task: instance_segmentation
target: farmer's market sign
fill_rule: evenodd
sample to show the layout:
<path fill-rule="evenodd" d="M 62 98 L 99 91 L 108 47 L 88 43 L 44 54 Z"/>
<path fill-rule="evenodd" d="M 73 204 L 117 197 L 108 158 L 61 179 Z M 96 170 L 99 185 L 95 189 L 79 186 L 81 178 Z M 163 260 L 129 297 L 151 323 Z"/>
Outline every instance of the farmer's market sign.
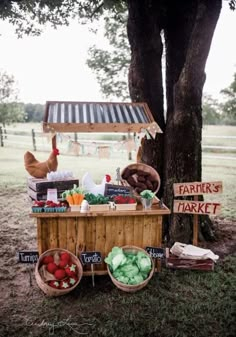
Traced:
<path fill-rule="evenodd" d="M 194 195 L 194 201 L 190 200 L 174 200 L 174 207 L 173 209 L 174 213 L 178 213 L 201 214 L 205 214 L 218 215 L 221 210 L 221 204 L 217 202 L 208 202 L 198 201 L 197 195 L 206 194 L 217 194 L 222 193 L 222 182 L 216 181 L 218 182 L 204 182 L 182 183 L 174 184 L 174 196 L 187 196 Z"/>
<path fill-rule="evenodd" d="M 183 183 L 178 183 L 174 184 L 174 195 L 176 196 L 189 195 L 194 195 L 211 194 L 215 194 L 222 193 L 222 182 L 216 181 L 218 182 L 203 182 Z"/>
<path fill-rule="evenodd" d="M 193 214 L 193 244 L 197 246 L 198 240 L 198 214 L 203 215 L 201 214 L 210 215 L 216 215 L 220 213 L 221 207 L 220 203 L 216 202 L 207 202 L 198 200 L 198 195 L 207 194 L 217 194 L 222 193 L 222 181 L 217 181 L 215 182 L 195 182 L 177 183 L 173 185 L 174 192 L 174 196 L 193 196 L 194 200 L 174 200 L 173 211 L 175 213 L 186 213 Z"/>
<path fill-rule="evenodd" d="M 221 210 L 221 204 L 217 203 L 204 202 L 196 201 L 192 201 L 182 200 L 184 201 L 179 200 L 175 200 L 174 203 L 174 213 L 180 213 L 199 214 L 206 214 L 216 215 L 220 214 Z"/>

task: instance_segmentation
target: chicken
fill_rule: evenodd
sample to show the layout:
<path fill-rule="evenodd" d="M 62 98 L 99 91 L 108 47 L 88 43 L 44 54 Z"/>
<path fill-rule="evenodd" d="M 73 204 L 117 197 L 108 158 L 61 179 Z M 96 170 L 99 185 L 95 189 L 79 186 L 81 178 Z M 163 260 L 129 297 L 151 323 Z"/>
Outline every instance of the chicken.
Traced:
<path fill-rule="evenodd" d="M 102 180 L 101 184 L 95 184 L 91 175 L 89 172 L 87 172 L 83 175 L 82 180 L 82 188 L 88 193 L 94 193 L 92 194 L 97 195 L 99 194 L 104 195 L 105 189 L 105 184 L 111 180 L 111 179 L 110 175 L 106 174 Z"/>
<path fill-rule="evenodd" d="M 49 157 L 46 161 L 42 162 L 39 162 L 31 152 L 27 151 L 24 156 L 24 158 L 25 168 L 30 175 L 36 178 L 45 178 L 47 174 L 48 173 L 52 171 L 56 171 L 57 169 L 58 164 L 57 157 L 59 154 L 59 150 L 55 148 L 56 149 L 53 149 Z"/>

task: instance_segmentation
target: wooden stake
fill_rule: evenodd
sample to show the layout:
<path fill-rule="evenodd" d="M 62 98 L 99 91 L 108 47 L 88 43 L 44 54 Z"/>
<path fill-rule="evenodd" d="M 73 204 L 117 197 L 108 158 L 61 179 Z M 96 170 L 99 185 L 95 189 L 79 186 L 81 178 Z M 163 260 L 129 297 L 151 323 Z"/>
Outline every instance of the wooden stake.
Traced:
<path fill-rule="evenodd" d="M 198 214 L 194 214 L 193 217 L 193 245 L 197 246 L 198 244 Z M 194 201 L 198 201 L 198 197 L 196 194 L 194 197 Z"/>
<path fill-rule="evenodd" d="M 94 273 L 94 268 L 93 264 L 91 264 L 91 268 L 92 278 L 92 282 L 93 288 L 95 286 Z"/>

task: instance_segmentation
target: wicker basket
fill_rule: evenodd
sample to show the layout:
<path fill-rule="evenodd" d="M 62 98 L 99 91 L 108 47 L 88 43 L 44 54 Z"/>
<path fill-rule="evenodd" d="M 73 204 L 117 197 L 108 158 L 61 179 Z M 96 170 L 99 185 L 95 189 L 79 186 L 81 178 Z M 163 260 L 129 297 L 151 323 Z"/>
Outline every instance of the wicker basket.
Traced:
<path fill-rule="evenodd" d="M 136 292 L 140 290 L 146 286 L 154 274 L 155 266 L 152 259 L 151 258 L 152 264 L 152 268 L 147 279 L 146 279 L 142 282 L 136 285 L 128 285 L 118 281 L 119 280 L 115 279 L 110 270 L 109 265 L 107 265 L 107 270 L 110 277 L 114 285 L 118 286 L 116 287 L 126 292 Z M 139 247 L 126 245 L 128 246 L 126 246 L 121 247 L 125 253 L 137 253 L 140 251 L 144 253 L 149 257 L 150 257 L 148 253 L 143 249 Z"/>
<path fill-rule="evenodd" d="M 73 254 L 69 251 L 64 249 L 56 248 L 55 249 L 51 249 L 46 251 L 42 254 L 40 256 L 37 262 L 35 270 L 35 275 L 36 281 L 39 287 L 46 295 L 51 296 L 59 296 L 64 295 L 72 291 L 79 283 L 82 277 L 83 273 L 83 268 L 81 263 L 79 259 Z M 42 280 L 41 275 L 40 277 L 39 269 L 42 265 L 42 261 L 45 256 L 52 255 L 57 252 L 62 253 L 62 252 L 66 252 L 70 255 L 72 263 L 76 265 L 78 270 L 78 280 L 72 287 L 65 289 L 56 289 L 50 286 Z"/>
<path fill-rule="evenodd" d="M 135 170 L 142 171 L 146 174 L 150 174 L 149 175 L 153 181 L 157 182 L 157 186 L 153 192 L 156 193 L 159 191 L 161 183 L 160 177 L 158 173 L 155 169 L 148 165 L 141 163 L 135 163 L 127 166 L 122 170 L 121 175 L 123 184 L 126 185 L 131 186 L 135 194 L 139 196 L 139 192 L 138 194 L 134 189 L 134 187 L 130 185 L 128 181 L 124 178 L 125 172 L 127 170 L 133 171 Z M 133 173 L 132 177 L 137 181 L 137 177 L 138 177 L 137 173 Z M 151 189 L 147 187 L 146 189 Z"/>

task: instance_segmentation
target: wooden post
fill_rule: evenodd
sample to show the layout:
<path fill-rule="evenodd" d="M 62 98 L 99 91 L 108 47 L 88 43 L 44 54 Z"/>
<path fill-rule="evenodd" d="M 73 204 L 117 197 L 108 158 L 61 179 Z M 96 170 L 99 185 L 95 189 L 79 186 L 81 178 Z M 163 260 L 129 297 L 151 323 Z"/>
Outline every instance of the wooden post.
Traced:
<path fill-rule="evenodd" d="M 36 150 L 36 145 L 35 132 L 33 128 L 32 131 L 32 136 L 33 150 L 36 151 L 37 149 Z"/>
<path fill-rule="evenodd" d="M 3 131 L 1 125 L 0 127 L 0 139 L 1 147 L 5 146 L 4 145 L 3 138 Z"/>
<path fill-rule="evenodd" d="M 197 246 L 198 244 L 198 214 L 194 214 L 193 217 L 193 245 Z M 194 201 L 198 201 L 198 196 L 196 195 L 194 195 Z"/>

